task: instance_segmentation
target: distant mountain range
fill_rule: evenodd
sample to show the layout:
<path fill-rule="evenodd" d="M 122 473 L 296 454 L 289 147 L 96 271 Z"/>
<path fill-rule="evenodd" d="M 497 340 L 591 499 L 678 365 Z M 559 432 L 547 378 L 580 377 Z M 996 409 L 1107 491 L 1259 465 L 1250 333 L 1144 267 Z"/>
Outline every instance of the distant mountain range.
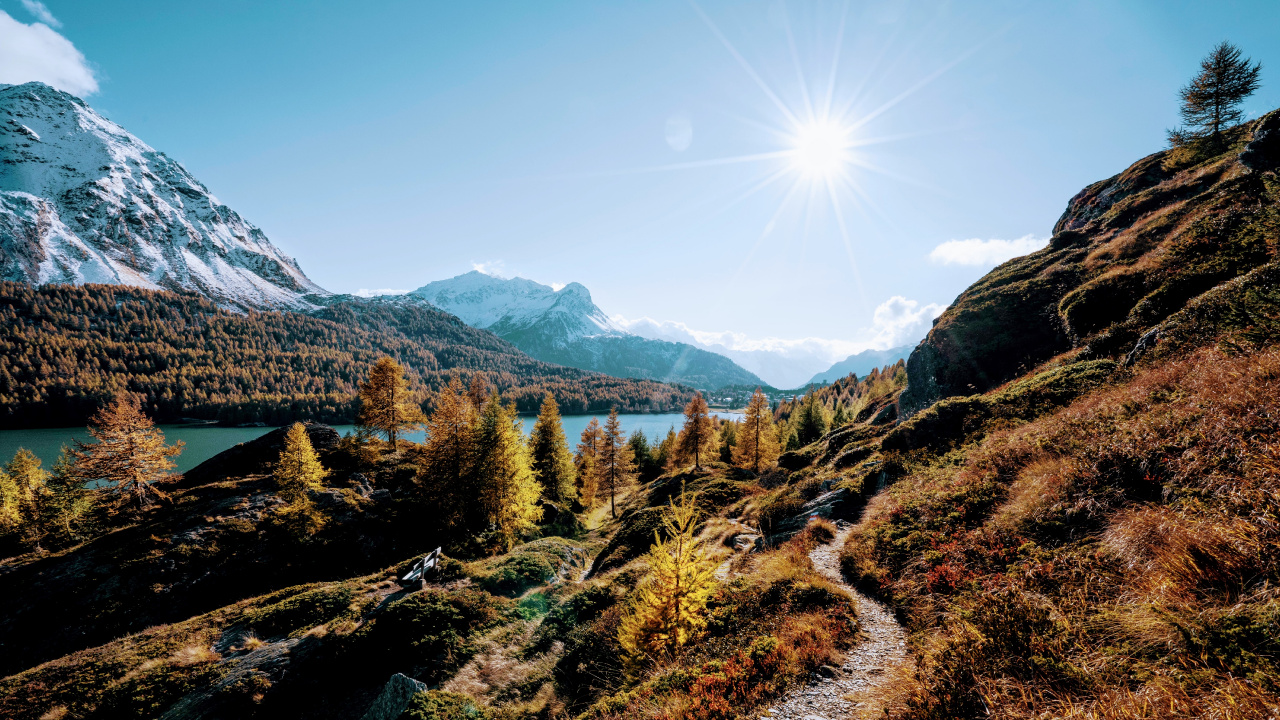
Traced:
<path fill-rule="evenodd" d="M 593 302 L 589 290 L 577 282 L 557 289 L 522 278 L 503 279 L 474 271 L 453 278 L 432 282 L 410 293 L 476 327 L 490 330 L 536 359 L 617 376 L 685 383 L 705 390 L 731 385 L 764 384 L 761 379 L 724 356 L 686 344 L 642 338 L 619 327 Z"/>
<path fill-rule="evenodd" d="M 903 346 L 884 350 L 868 350 L 851 355 L 847 358 L 834 364 L 827 370 L 817 374 L 810 380 L 810 384 L 819 384 L 830 383 L 854 373 L 860 378 L 870 373 L 871 370 L 894 364 L 899 360 L 907 358 L 913 350 L 913 346 Z"/>
<path fill-rule="evenodd" d="M 245 309 L 296 309 L 314 307 L 305 296 L 328 294 L 306 277 L 294 259 L 285 255 L 257 228 L 224 205 L 181 165 L 94 111 L 80 99 L 37 82 L 0 86 L 0 271 L 0 279 L 42 284 L 59 283 L 99 283 L 196 292 L 224 306 Z"/>

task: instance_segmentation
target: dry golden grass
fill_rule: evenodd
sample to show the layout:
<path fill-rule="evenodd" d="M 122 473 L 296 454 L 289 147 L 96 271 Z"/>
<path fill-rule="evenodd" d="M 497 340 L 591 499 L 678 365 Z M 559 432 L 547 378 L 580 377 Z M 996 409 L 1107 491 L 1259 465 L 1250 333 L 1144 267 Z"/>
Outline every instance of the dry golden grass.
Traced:
<path fill-rule="evenodd" d="M 240 647 L 241 650 L 248 651 L 253 651 L 265 645 L 265 642 L 252 633 L 249 633 L 244 637 Z"/>
<path fill-rule="evenodd" d="M 211 663 L 221 660 L 221 656 L 212 647 L 205 645 L 193 645 L 182 648 L 173 654 L 170 659 L 177 666 L 190 666 Z"/>
<path fill-rule="evenodd" d="M 1279 685 L 1272 626 L 1280 569 L 1280 350 L 1239 357 L 1204 349 L 1189 358 L 1138 371 L 1124 384 L 1099 389 L 1051 416 L 990 435 L 979 444 L 940 459 L 914 458 L 909 474 L 872 502 L 841 554 L 846 575 L 879 582 L 911 623 L 920 662 L 913 676 L 886 683 L 891 717 L 929 719 L 974 715 L 1015 718 L 1278 718 L 1274 693 Z"/>

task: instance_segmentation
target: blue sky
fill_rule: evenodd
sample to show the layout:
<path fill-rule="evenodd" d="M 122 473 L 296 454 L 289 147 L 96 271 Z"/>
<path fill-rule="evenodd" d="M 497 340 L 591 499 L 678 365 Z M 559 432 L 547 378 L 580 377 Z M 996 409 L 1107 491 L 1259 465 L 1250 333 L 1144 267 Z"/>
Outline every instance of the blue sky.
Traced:
<path fill-rule="evenodd" d="M 409 289 L 479 267 L 546 283 L 582 282 L 607 313 L 725 333 L 741 345 L 819 337 L 840 351 L 919 338 L 930 317 L 1002 257 L 1042 243 L 1072 194 L 1162 147 L 1165 129 L 1178 123 L 1176 93 L 1212 45 L 1227 38 L 1264 65 L 1262 90 L 1245 106 L 1254 116 L 1280 105 L 1280 2 L 735 2 L 670 0 L 624 3 L 555 2 L 209 3 L 0 0 L 0 33 L 39 22 L 69 44 L 40 43 L 93 107 L 184 164 L 223 200 L 294 256 L 313 279 L 330 290 Z M 834 194 L 822 175 L 793 168 L 792 116 L 807 127 L 806 96 L 820 115 L 829 91 L 849 143 Z M 0 54 L 0 81 L 37 80 L 41 62 L 18 64 Z"/>

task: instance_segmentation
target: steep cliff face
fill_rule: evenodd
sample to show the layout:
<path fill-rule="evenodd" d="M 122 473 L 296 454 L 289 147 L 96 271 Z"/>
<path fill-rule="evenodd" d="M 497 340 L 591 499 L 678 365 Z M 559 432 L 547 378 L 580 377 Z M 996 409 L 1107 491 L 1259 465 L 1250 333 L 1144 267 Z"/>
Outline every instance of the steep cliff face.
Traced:
<path fill-rule="evenodd" d="M 1220 144 L 1162 151 L 1141 160 L 1118 175 L 1084 189 L 1070 201 L 1047 248 L 1002 264 L 965 291 L 940 318 L 908 360 L 909 384 L 899 400 L 902 416 L 907 418 L 943 398 L 984 392 L 1019 376 L 1055 356 L 1069 352 L 1077 359 L 1132 359 L 1158 346 L 1162 336 L 1158 328 L 1197 297 L 1275 260 L 1280 222 L 1277 218 L 1278 190 L 1273 169 L 1280 161 L 1275 136 L 1280 136 L 1280 111 L 1233 130 Z"/>
<path fill-rule="evenodd" d="M 184 167 L 94 111 L 80 99 L 37 82 L 0 87 L 0 271 L 0 279 L 40 284 L 61 283 L 98 283 L 197 292 L 225 307 L 244 309 L 292 309 L 312 307 L 305 295 L 325 293 L 258 229 L 220 202 Z"/>

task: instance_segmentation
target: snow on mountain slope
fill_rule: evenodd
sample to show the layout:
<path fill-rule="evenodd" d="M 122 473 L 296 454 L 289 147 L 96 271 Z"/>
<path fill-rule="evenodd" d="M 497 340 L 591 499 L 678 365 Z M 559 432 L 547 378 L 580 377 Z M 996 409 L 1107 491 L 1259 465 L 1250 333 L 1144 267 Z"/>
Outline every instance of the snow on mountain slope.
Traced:
<path fill-rule="evenodd" d="M 450 279 L 432 282 L 410 293 L 454 315 L 473 326 L 493 331 L 536 359 L 626 377 L 685 383 L 708 390 L 730 385 L 762 384 L 759 378 L 723 356 L 690 345 L 643 338 L 625 331 L 595 305 L 587 288 L 578 283 L 571 283 L 558 290 L 523 278 L 502 279 L 474 271 Z"/>
<path fill-rule="evenodd" d="M 263 309 L 312 307 L 304 296 L 326 292 L 306 277 L 294 259 L 283 254 L 263 233 L 220 202 L 181 165 L 91 109 L 82 100 L 38 82 L 0 86 L 0 278 L 34 283 L 102 283 L 198 292 L 227 307 Z"/>
<path fill-rule="evenodd" d="M 578 283 L 571 283 L 558 290 L 523 278 L 504 279 L 473 271 L 456 277 L 427 284 L 411 293 L 459 317 L 472 326 L 493 330 L 500 335 L 535 327 L 556 326 L 561 330 L 555 335 L 565 342 L 592 336 L 622 336 L 628 334 L 613 323 L 593 302 L 588 289 Z"/>

